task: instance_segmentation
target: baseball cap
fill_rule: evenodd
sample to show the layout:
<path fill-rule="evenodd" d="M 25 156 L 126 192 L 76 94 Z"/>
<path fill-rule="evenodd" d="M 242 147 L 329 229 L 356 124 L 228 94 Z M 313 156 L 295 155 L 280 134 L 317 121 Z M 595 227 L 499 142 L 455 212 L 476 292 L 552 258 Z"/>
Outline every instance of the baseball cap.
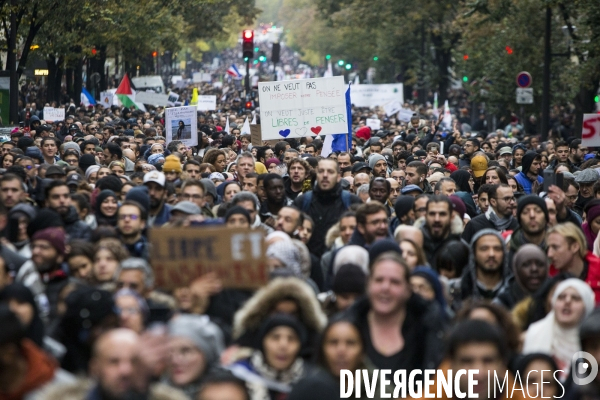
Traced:
<path fill-rule="evenodd" d="M 364 169 L 368 170 L 370 173 L 371 169 L 367 163 L 362 162 L 358 162 L 353 165 L 351 170 L 352 174 L 355 174 Z"/>
<path fill-rule="evenodd" d="M 65 176 L 66 174 L 64 170 L 60 166 L 56 165 L 52 165 L 47 169 L 46 174 L 46 176 L 54 175 L 58 175 Z"/>
<path fill-rule="evenodd" d="M 194 203 L 190 201 L 182 201 L 178 203 L 170 210 L 171 214 L 178 211 L 189 215 L 199 215 L 201 212 L 200 208 Z"/>
<path fill-rule="evenodd" d="M 145 184 L 149 182 L 154 182 L 158 184 L 164 188 L 165 184 L 166 179 L 164 173 L 163 173 L 159 171 L 150 171 L 144 175 L 143 183 Z"/>
<path fill-rule="evenodd" d="M 73 174 L 68 177 L 67 176 L 66 183 L 67 185 L 71 185 L 78 186 L 79 184 L 83 179 L 83 177 L 79 174 Z"/>
<path fill-rule="evenodd" d="M 502 147 L 499 152 L 499 156 L 501 156 L 505 154 L 511 154 L 512 156 L 512 149 L 509 147 Z"/>
<path fill-rule="evenodd" d="M 486 170 L 487 170 L 488 164 L 487 160 L 484 156 L 480 155 L 476 155 L 478 156 L 473 157 L 471 161 L 471 168 L 473 172 L 473 174 L 475 178 L 479 178 L 484 175 Z"/>
<path fill-rule="evenodd" d="M 406 186 L 401 190 L 401 194 L 406 194 L 411 192 L 418 191 L 419 193 L 423 193 L 423 191 L 419 186 L 412 184 Z"/>

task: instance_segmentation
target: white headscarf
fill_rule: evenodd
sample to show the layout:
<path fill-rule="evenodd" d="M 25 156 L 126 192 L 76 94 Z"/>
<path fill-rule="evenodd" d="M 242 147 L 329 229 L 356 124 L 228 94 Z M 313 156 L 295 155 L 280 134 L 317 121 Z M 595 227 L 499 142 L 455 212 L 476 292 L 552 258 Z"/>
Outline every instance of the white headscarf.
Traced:
<path fill-rule="evenodd" d="M 552 298 L 552 307 L 553 309 L 559 295 L 568 288 L 573 288 L 578 292 L 582 299 L 585 307 L 585 312 L 577 326 L 570 328 L 561 327 L 556 320 L 554 310 L 541 320 L 534 323 L 530 326 L 526 333 L 523 349 L 523 354 L 538 353 L 538 352 L 548 354 L 554 357 L 559 365 L 559 369 L 568 372 L 573 354 L 581 350 L 579 335 L 579 327 L 581 323 L 594 309 L 594 293 L 588 284 L 581 280 L 576 278 L 569 278 L 558 284 Z"/>

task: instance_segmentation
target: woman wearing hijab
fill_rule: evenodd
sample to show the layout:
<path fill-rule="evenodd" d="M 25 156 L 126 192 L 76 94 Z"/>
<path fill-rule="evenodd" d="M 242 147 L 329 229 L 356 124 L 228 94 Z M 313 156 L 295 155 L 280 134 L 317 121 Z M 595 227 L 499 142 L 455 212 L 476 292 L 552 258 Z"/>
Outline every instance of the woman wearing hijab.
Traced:
<path fill-rule="evenodd" d="M 538 353 L 543 353 L 551 355 L 557 363 L 560 370 L 564 371 L 560 377 L 563 381 L 569 371 L 572 357 L 576 352 L 581 351 L 581 343 L 579 337 L 579 328 L 584 318 L 593 311 L 595 298 L 594 293 L 588 284 L 578 278 L 570 278 L 563 281 L 556 287 L 552 299 L 552 309 L 546 317 L 530 326 L 526 333 L 523 349 L 523 354 Z"/>
<path fill-rule="evenodd" d="M 469 172 L 465 170 L 458 170 L 451 173 L 450 177 L 456 184 L 457 192 L 466 192 L 472 195 L 473 189 L 474 182 L 473 178 Z"/>
<path fill-rule="evenodd" d="M 452 314 L 444 296 L 444 292 L 437 273 L 429 267 L 423 266 L 419 266 L 412 271 L 410 278 L 410 282 L 413 292 L 419 295 L 427 301 L 436 302 L 439 306 L 441 314 L 447 319 Z"/>
<path fill-rule="evenodd" d="M 590 251 L 594 252 L 594 243 L 598 235 L 600 228 L 600 199 L 594 199 L 586 204 L 584 211 L 586 216 L 586 220 L 581 227 L 585 236 L 589 252 Z"/>
<path fill-rule="evenodd" d="M 116 227 L 117 223 L 118 199 L 117 195 L 111 190 L 107 189 L 101 191 L 98 195 L 96 199 L 95 208 L 95 214 L 98 226 L 106 225 Z"/>
<path fill-rule="evenodd" d="M 500 291 L 493 302 L 501 305 L 510 310 L 512 310 L 520 301 L 536 292 L 544 283 L 546 279 L 548 270 L 548 263 L 546 255 L 538 246 L 531 244 L 525 244 L 518 249 L 514 256 L 512 265 L 514 274 Z"/>

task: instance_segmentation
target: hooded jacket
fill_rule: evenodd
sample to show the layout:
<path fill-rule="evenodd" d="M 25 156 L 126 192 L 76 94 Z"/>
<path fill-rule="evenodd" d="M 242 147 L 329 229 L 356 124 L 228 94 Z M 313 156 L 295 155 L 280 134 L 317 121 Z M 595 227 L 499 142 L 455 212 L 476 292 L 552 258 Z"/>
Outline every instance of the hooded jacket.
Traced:
<path fill-rule="evenodd" d="M 69 240 L 76 239 L 91 241 L 92 231 L 90 227 L 83 221 L 80 220 L 76 210 L 72 205 L 68 211 L 66 215 L 62 217 L 65 227 L 66 232 L 69 236 Z"/>
<path fill-rule="evenodd" d="M 455 240 L 462 240 L 460 236 L 462 232 L 454 233 L 452 227 L 454 225 L 455 229 L 457 225 L 451 224 L 450 232 L 447 237 L 442 239 L 434 239 L 431 235 L 427 227 L 425 217 L 416 221 L 414 226 L 419 227 L 423 235 L 423 248 L 429 265 L 435 266 L 437 253 L 442 246 L 448 241 Z"/>
<path fill-rule="evenodd" d="M 299 310 L 299 318 L 309 333 L 308 345 L 302 351 L 310 351 L 316 343 L 317 336 L 327 323 L 327 317 L 323 312 L 312 288 L 298 278 L 291 277 L 287 278 L 277 278 L 273 280 L 266 286 L 254 294 L 234 316 L 233 331 L 233 337 L 235 342 L 243 346 L 250 347 L 254 340 L 262 323 L 273 311 L 278 302 L 291 299 L 295 302 Z"/>
<path fill-rule="evenodd" d="M 540 156 L 535 152 L 529 151 L 522 157 L 522 171 L 515 176 L 515 180 L 523 187 L 525 194 L 532 194 L 532 182 L 527 175 L 533 162 L 535 158 Z M 537 175 L 537 182 L 541 185 L 543 182 L 543 178 Z"/>
<path fill-rule="evenodd" d="M 460 280 L 455 281 L 453 289 L 459 288 L 460 294 L 454 290 L 453 309 L 456 310 L 460 309 L 462 302 L 467 299 L 477 300 L 482 299 L 491 300 L 497 296 L 510 273 L 509 270 L 509 259 L 504 240 L 500 233 L 493 229 L 485 229 L 476 233 L 473 237 L 470 244 L 471 252 L 470 251 L 469 263 L 464 270 Z M 501 268 L 502 280 L 494 289 L 487 289 L 478 284 L 474 248 L 475 244 L 482 236 L 493 235 L 502 243 L 503 257 Z"/>
<path fill-rule="evenodd" d="M 313 255 L 319 257 L 326 251 L 325 238 L 327 232 L 333 225 L 337 223 L 341 215 L 347 210 L 342 199 L 342 189 L 340 183 L 336 183 L 336 185 L 330 190 L 325 191 L 320 189 L 317 184 L 314 188 L 311 203 L 307 212 L 313 220 L 315 225 L 313 230 L 313 234 L 307 245 Z M 303 207 L 304 194 L 297 197 L 293 204 L 302 211 Z M 360 198 L 355 195 L 351 194 L 350 203 L 355 204 L 361 203 Z"/>

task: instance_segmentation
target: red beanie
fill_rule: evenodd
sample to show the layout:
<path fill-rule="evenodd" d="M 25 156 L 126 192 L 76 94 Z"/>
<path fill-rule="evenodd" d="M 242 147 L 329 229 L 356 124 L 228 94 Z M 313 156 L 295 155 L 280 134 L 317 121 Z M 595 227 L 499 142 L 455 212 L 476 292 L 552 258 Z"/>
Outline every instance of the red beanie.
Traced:
<path fill-rule="evenodd" d="M 370 127 L 365 126 L 360 128 L 356 131 L 356 137 L 360 138 L 364 140 L 369 140 L 371 137 L 371 131 Z"/>
<path fill-rule="evenodd" d="M 66 241 L 66 235 L 64 229 L 61 227 L 51 227 L 36 232 L 33 236 L 31 240 L 32 243 L 38 240 L 44 240 L 50 243 L 57 251 L 61 255 L 65 255 Z"/>

